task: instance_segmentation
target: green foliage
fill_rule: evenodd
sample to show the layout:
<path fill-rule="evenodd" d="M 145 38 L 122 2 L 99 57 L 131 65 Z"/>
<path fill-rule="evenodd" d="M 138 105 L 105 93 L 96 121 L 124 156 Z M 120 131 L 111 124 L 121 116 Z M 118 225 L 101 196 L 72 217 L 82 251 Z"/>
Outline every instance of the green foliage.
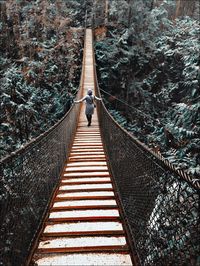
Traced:
<path fill-rule="evenodd" d="M 120 103 L 115 100 L 107 104 L 117 121 L 129 130 L 141 140 L 151 147 L 159 149 L 163 155 L 178 166 L 194 173 L 198 167 L 200 161 L 198 145 L 200 129 L 199 110 L 199 79 L 200 75 L 199 64 L 199 33 L 200 29 L 198 21 L 186 16 L 179 18 L 174 21 L 170 21 L 168 11 L 174 9 L 174 1 L 165 1 L 151 10 L 151 1 L 144 1 L 140 0 L 127 2 L 127 1 L 120 0 L 121 5 L 118 5 L 118 1 L 112 1 L 107 36 L 104 40 L 96 42 L 96 53 L 99 79 L 101 87 L 116 97 L 124 100 L 129 105 L 138 109 L 142 113 L 134 111 L 127 106 Z M 127 123 L 123 122 L 126 117 Z M 123 3 L 125 8 L 121 8 Z M 113 111 L 113 107 L 118 110 Z M 123 120 L 119 115 L 123 115 Z M 116 27 L 112 26 L 114 22 Z"/>
<path fill-rule="evenodd" d="M 2 157 L 17 149 L 26 142 L 47 130 L 65 114 L 70 107 L 75 93 L 76 93 L 79 85 L 80 71 L 82 56 L 81 52 L 83 44 L 83 28 L 74 29 L 70 26 L 81 26 L 83 19 L 79 16 L 85 12 L 84 8 L 83 1 L 79 0 L 73 1 L 47 1 L 41 0 L 34 3 L 25 1 L 3 3 L 2 16 L 3 20 L 1 24 L 2 30 L 0 33 L 1 54 L 0 59 L 0 117 L 1 127 L 0 142 L 1 146 L 0 155 Z"/>

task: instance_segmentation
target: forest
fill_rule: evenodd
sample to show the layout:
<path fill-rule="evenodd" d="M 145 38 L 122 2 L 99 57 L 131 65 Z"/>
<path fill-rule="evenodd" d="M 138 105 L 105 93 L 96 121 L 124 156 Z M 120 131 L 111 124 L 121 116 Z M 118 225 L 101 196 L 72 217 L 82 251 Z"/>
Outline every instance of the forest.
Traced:
<path fill-rule="evenodd" d="M 108 23 L 107 28 L 101 29 L 96 42 L 96 52 L 99 83 L 105 98 L 106 105 L 117 122 L 153 150 L 159 152 L 172 163 L 180 169 L 184 169 L 195 176 L 200 175 L 200 119 L 199 112 L 200 108 L 199 93 L 200 64 L 199 53 L 200 44 L 199 39 L 199 1 L 139 1 L 121 1 L 109 1 L 109 11 L 107 17 Z"/>
<path fill-rule="evenodd" d="M 60 119 L 69 109 L 78 90 L 81 70 L 84 33 L 84 19 L 86 10 L 95 24 L 95 46 L 97 69 L 99 83 L 105 104 L 117 122 L 142 142 L 160 153 L 179 168 L 184 169 L 195 176 L 200 173 L 200 152 L 199 79 L 200 75 L 199 62 L 199 2 L 195 0 L 188 1 L 178 0 L 112 0 L 106 1 L 106 11 L 102 13 L 102 6 L 98 6 L 98 1 L 71 0 L 67 1 L 40 0 L 34 1 L 17 1 L 9 0 L 0 2 L 0 87 L 0 101 L 1 143 L 0 156 L 3 158 L 46 131 Z M 103 17 L 98 21 L 98 14 Z"/>
<path fill-rule="evenodd" d="M 20 148 L 26 143 L 38 136 L 49 129 L 53 125 L 67 112 L 78 89 L 81 69 L 82 58 L 83 38 L 84 34 L 83 21 L 85 10 L 83 6 L 83 1 L 16 1 L 11 0 L 0 2 L 0 13 L 1 17 L 0 26 L 0 54 L 0 87 L 1 85 L 0 96 L 1 107 L 0 111 L 1 135 L 0 156 L 3 157 Z"/>

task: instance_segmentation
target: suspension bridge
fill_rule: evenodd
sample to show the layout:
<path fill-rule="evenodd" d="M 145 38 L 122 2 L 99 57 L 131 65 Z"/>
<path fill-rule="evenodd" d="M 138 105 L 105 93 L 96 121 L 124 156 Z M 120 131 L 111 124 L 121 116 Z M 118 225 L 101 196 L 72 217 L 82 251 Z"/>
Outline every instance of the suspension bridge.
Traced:
<path fill-rule="evenodd" d="M 106 109 L 103 103 L 99 102 L 95 113 L 93 117 L 92 126 L 88 128 L 85 118 L 83 105 L 73 105 L 67 114 L 55 125 L 49 130 L 30 143 L 1 161 L 0 168 L 1 177 L 0 184 L 0 223 L 1 227 L 0 244 L 0 264 L 5 265 L 154 265 L 199 265 L 199 213 L 200 185 L 199 180 L 193 178 L 184 172 L 177 169 L 158 154 L 154 153 L 143 144 L 123 129 L 115 122 Z M 93 88 L 97 96 L 100 96 L 96 73 L 93 46 L 93 31 L 86 28 L 81 80 L 77 100 L 84 96 L 89 88 Z"/>

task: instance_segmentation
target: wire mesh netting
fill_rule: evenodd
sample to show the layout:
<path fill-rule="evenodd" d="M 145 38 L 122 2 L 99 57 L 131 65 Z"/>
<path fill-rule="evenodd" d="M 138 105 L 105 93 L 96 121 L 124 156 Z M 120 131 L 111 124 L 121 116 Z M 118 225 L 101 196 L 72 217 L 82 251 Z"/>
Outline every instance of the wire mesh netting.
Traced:
<path fill-rule="evenodd" d="M 107 154 L 108 161 L 113 177 L 116 190 L 123 213 L 123 217 L 127 225 L 130 236 L 131 247 L 133 255 L 137 256 L 136 263 L 144 266 L 179 265 L 185 266 L 189 265 L 194 266 L 200 265 L 200 198 L 200 179 L 193 179 L 188 175 L 178 170 L 161 157 L 149 151 L 147 147 L 119 126 L 109 113 L 103 103 L 98 103 L 97 107 L 101 131 Z M 95 89 L 97 96 L 101 96 L 97 78 L 96 69 L 94 69 L 95 83 Z"/>
<path fill-rule="evenodd" d="M 34 238 L 40 226 L 47 209 L 49 201 L 55 188 L 58 183 L 59 177 L 68 153 L 75 132 L 79 110 L 79 105 L 74 105 L 65 117 L 55 126 L 31 144 L 1 162 L 0 167 L 0 175 L 1 173 L 0 183 L 0 265 L 24 265 Z"/>
<path fill-rule="evenodd" d="M 114 179 L 126 220 L 135 246 L 141 265 L 198 265 L 200 259 L 199 255 L 200 245 L 199 237 L 200 233 L 199 222 L 199 190 L 189 183 L 181 178 L 168 168 L 159 160 L 150 153 L 118 125 L 113 120 L 103 105 L 99 105 L 98 108 L 101 128 L 108 155 L 111 169 L 113 173 Z"/>

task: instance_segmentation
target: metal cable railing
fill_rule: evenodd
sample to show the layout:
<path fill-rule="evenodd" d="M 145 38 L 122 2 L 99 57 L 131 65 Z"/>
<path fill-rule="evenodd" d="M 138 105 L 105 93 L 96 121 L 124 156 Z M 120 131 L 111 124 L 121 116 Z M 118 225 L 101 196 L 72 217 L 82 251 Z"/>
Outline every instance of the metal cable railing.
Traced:
<path fill-rule="evenodd" d="M 137 255 L 139 265 L 198 265 L 200 262 L 199 254 L 200 246 L 199 238 L 200 232 L 199 216 L 200 206 L 200 184 L 199 180 L 193 180 L 186 174 L 176 170 L 173 166 L 164 160 L 135 138 L 117 124 L 108 112 L 103 103 L 99 103 L 97 107 L 103 139 L 108 156 L 110 168 L 113 174 L 118 196 L 123 210 L 123 215 L 130 233 L 130 242 Z M 96 74 L 96 70 L 94 70 L 96 79 L 96 93 L 100 98 L 100 88 L 99 90 Z"/>
<path fill-rule="evenodd" d="M 174 163 L 171 163 L 169 160 L 164 157 L 160 151 L 155 149 L 154 144 L 150 142 L 148 143 L 145 132 L 148 132 L 149 128 L 149 124 L 153 124 L 152 123 L 158 127 L 165 127 L 165 125 L 159 120 L 161 119 L 156 119 L 145 113 L 136 108 L 129 105 L 126 102 L 116 98 L 117 101 L 123 105 L 127 106 L 127 113 L 134 117 L 134 121 L 140 128 L 140 132 L 132 133 L 134 134 L 130 137 L 133 137 L 138 144 L 144 147 L 145 150 L 147 150 L 155 156 L 160 160 L 168 167 L 176 173 L 185 180 L 190 182 L 194 188 L 200 189 L 200 176 L 198 179 L 197 173 L 195 176 L 190 173 L 187 172 L 187 170 L 183 170 Z M 100 92 L 107 93 L 105 94 L 112 95 L 103 90 L 104 89 L 99 88 Z M 138 139 L 142 139 L 143 142 L 142 142 Z M 125 127 L 125 129 L 127 125 L 126 123 Z M 137 134 L 136 137 L 135 136 L 134 138 L 135 134 Z"/>
<path fill-rule="evenodd" d="M 80 105 L 73 105 L 67 114 L 55 125 L 49 130 L 21 149 L 4 159 L 0 163 L 0 251 L 0 265 L 23 265 L 25 264 L 36 235 L 41 226 L 45 214 L 54 191 L 57 184 L 67 156 L 69 153 L 71 145 L 76 128 L 80 109 Z M 82 87 L 84 76 L 82 71 L 80 86 L 77 98 L 82 97 Z M 84 54 L 83 56 L 83 66 L 84 64 Z"/>

